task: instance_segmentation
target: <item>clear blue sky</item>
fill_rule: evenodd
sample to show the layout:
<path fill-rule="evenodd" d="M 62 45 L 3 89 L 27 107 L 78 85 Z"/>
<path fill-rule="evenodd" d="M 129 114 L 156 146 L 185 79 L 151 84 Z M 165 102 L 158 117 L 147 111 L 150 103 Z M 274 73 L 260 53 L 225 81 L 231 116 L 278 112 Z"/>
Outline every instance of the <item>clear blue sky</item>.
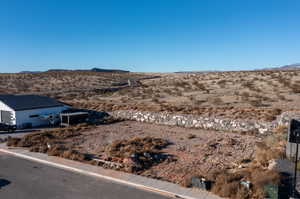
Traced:
<path fill-rule="evenodd" d="M 165 72 L 189 70 L 230 70 L 249 69 L 288 64 L 300 62 L 300 0 L 295 0 L 0 0 L 0 72 L 15 72 L 23 70 L 45 70 L 49 68 L 87 68 L 94 67 L 127 69 L 133 71 L 158 72 Z"/>

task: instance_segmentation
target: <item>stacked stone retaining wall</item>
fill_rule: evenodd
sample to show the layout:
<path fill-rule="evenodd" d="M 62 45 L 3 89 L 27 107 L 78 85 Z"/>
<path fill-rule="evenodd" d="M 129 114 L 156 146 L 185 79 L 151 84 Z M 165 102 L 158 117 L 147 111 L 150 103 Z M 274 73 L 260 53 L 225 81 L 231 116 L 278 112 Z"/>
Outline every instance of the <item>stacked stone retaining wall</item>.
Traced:
<path fill-rule="evenodd" d="M 142 122 L 153 123 L 157 124 L 178 126 L 192 128 L 210 129 L 214 130 L 227 131 L 237 131 L 241 132 L 250 131 L 257 131 L 262 134 L 271 131 L 278 126 L 287 126 L 291 118 L 300 119 L 300 112 L 285 112 L 278 116 L 277 119 L 272 122 L 267 122 L 251 120 L 237 120 L 221 118 L 211 117 L 205 117 L 190 115 L 184 115 L 172 114 L 164 112 L 146 112 L 130 110 L 120 110 L 110 113 L 115 117 Z"/>

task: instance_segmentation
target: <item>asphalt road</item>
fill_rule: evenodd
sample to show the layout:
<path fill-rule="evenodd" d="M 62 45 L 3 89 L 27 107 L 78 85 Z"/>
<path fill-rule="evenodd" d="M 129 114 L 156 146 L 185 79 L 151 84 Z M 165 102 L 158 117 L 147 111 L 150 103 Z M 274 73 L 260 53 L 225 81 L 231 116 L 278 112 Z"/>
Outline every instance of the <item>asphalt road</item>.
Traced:
<path fill-rule="evenodd" d="M 79 174 L 27 160 L 19 158 L 0 152 L 0 198 L 7 199 L 170 199 L 170 198 L 154 193 L 137 189 L 124 185 L 111 182 L 106 180 Z"/>

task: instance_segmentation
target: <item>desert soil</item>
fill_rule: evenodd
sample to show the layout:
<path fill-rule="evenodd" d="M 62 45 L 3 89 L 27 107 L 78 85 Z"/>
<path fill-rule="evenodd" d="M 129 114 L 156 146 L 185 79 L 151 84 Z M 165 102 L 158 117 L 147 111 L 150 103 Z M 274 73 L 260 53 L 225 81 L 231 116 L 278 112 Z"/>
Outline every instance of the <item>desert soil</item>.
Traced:
<path fill-rule="evenodd" d="M 300 105 L 299 101 L 300 91 L 300 71 L 275 71 L 250 71 L 228 72 L 194 73 L 116 73 L 82 72 L 78 71 L 70 72 L 49 72 L 34 74 L 0 74 L 0 94 L 32 94 L 47 95 L 53 97 L 76 107 L 92 109 L 99 111 L 108 111 L 124 109 L 128 110 L 155 111 L 153 112 L 165 111 L 173 113 L 181 113 L 205 116 L 250 120 L 272 121 L 283 111 L 299 110 Z M 127 81 L 130 80 L 137 83 L 132 87 L 128 86 Z"/>
<path fill-rule="evenodd" d="M 181 183 L 184 178 L 191 174 L 205 175 L 213 170 L 228 169 L 236 168 L 243 159 L 251 159 L 254 153 L 255 143 L 261 139 L 253 136 L 204 130 L 194 129 L 189 129 L 177 127 L 142 123 L 131 121 L 126 121 L 107 125 L 99 126 L 92 130 L 82 132 L 82 135 L 66 140 L 66 145 L 71 145 L 82 152 L 94 154 L 100 157 L 106 157 L 105 148 L 111 144 L 115 140 L 129 139 L 135 137 L 142 137 L 151 136 L 165 139 L 173 143 L 162 151 L 172 156 L 177 160 L 172 162 L 167 161 L 152 167 L 141 174 L 147 176 L 177 183 Z"/>

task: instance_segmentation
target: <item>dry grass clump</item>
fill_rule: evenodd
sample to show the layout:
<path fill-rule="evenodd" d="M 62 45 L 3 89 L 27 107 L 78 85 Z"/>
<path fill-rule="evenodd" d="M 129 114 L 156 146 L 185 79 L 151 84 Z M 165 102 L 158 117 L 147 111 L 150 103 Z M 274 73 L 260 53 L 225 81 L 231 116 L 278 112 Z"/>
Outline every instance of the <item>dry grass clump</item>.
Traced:
<path fill-rule="evenodd" d="M 181 183 L 182 186 L 188 187 L 192 187 L 192 179 L 196 177 L 200 179 L 204 177 L 205 178 L 213 183 L 211 191 L 215 194 L 222 197 L 233 199 L 265 199 L 264 187 L 267 185 L 279 185 L 283 179 L 280 174 L 276 171 L 261 168 L 257 167 L 251 167 L 249 168 L 245 168 L 234 172 L 227 170 L 212 170 L 209 174 L 205 173 L 204 175 L 196 173 L 192 173 L 187 176 Z M 251 183 L 249 189 L 241 183 L 246 181 L 248 181 Z"/>
<path fill-rule="evenodd" d="M 277 128 L 272 131 L 277 135 L 287 135 L 288 131 L 288 127 L 286 126 L 278 126 Z"/>
<path fill-rule="evenodd" d="M 254 160 L 261 166 L 264 167 L 268 167 L 270 159 L 271 160 L 276 159 L 283 158 L 285 153 L 284 152 L 281 148 L 276 148 L 268 146 L 264 143 L 263 144 L 262 142 L 257 144 L 255 153 L 254 158 L 255 156 Z"/>
<path fill-rule="evenodd" d="M 187 137 L 189 139 L 193 139 L 197 137 L 196 135 L 192 134 L 188 134 Z"/>
<path fill-rule="evenodd" d="M 17 146 L 21 139 L 22 138 L 18 138 L 8 137 L 7 141 L 6 145 L 7 143 L 7 146 Z"/>
<path fill-rule="evenodd" d="M 64 140 L 73 137 L 81 135 L 80 132 L 91 127 L 82 125 L 78 125 L 78 126 L 61 129 L 43 131 L 26 135 L 22 138 L 9 138 L 7 142 L 7 146 L 22 147 L 29 147 L 31 152 L 35 152 L 46 153 L 52 156 L 57 156 L 80 161 L 89 160 L 88 156 L 77 151 L 68 148 L 63 145 Z"/>
<path fill-rule="evenodd" d="M 149 137 L 140 138 L 136 137 L 129 140 L 122 140 L 116 141 L 106 148 L 106 151 L 109 155 L 109 160 L 118 159 L 123 161 L 120 162 L 127 162 L 125 171 L 131 172 L 138 173 L 149 168 L 154 165 L 162 162 L 169 157 L 159 151 L 171 143 L 167 142 L 169 141 L 159 138 Z M 127 163 L 130 162 L 130 164 Z"/>
<path fill-rule="evenodd" d="M 222 197 L 226 197 L 234 199 L 251 199 L 249 198 L 264 199 L 265 197 L 264 190 L 264 186 L 270 184 L 275 185 L 279 185 L 281 180 L 281 176 L 278 172 L 270 170 L 266 170 L 258 168 L 251 168 L 247 169 L 234 173 L 230 173 L 225 171 L 216 177 L 212 192 Z M 243 181 L 250 181 L 252 186 L 248 189 L 240 183 Z"/>
<path fill-rule="evenodd" d="M 215 105 L 220 105 L 224 103 L 222 99 L 223 98 L 217 97 L 216 98 L 212 98 L 208 101 L 212 101 L 210 102 Z"/>
<path fill-rule="evenodd" d="M 166 147 L 169 143 L 168 141 L 160 138 L 148 137 L 146 137 L 142 138 L 136 137 L 129 140 L 119 140 L 115 141 L 107 148 L 107 152 L 112 156 L 115 157 L 119 157 L 123 158 L 128 157 L 135 153 L 145 153 L 145 152 L 149 153 L 156 152 Z"/>
<path fill-rule="evenodd" d="M 240 182 L 244 177 L 244 176 L 238 173 L 229 173 L 225 172 L 219 175 L 218 175 L 215 181 L 214 185 L 212 189 L 212 192 L 222 197 L 226 197 L 235 198 L 236 194 L 238 191 L 240 187 Z"/>
<path fill-rule="evenodd" d="M 300 86 L 296 84 L 292 84 L 291 86 L 290 84 L 290 90 L 291 88 L 292 92 L 298 94 L 296 93 L 300 93 Z"/>
<path fill-rule="evenodd" d="M 15 139 L 7 143 L 12 145 L 10 146 L 25 147 L 34 147 L 38 146 L 45 145 L 49 143 L 60 141 L 62 140 L 80 135 L 80 131 L 87 129 L 91 127 L 83 126 L 74 126 L 76 127 L 71 127 L 59 129 L 49 130 L 33 133 L 26 135 L 22 138 L 17 140 Z"/>

